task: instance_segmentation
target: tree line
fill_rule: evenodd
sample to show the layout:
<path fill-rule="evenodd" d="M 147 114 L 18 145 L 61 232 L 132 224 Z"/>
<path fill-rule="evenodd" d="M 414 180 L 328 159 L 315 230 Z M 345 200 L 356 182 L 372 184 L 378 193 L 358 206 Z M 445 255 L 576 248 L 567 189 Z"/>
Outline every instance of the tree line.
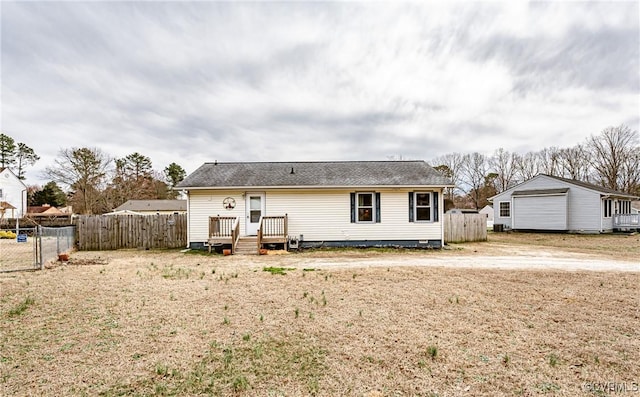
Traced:
<path fill-rule="evenodd" d="M 115 158 L 97 148 L 82 147 L 61 149 L 53 165 L 46 167 L 43 177 L 51 180 L 43 186 L 28 186 L 28 201 L 30 206 L 49 204 L 56 207 L 72 205 L 75 213 L 90 214 L 108 213 L 130 199 L 175 199 L 179 193 L 171 189 L 186 177 L 184 169 L 174 161 L 160 172 L 154 169 L 150 158 L 142 154 L 135 152 L 122 158 Z M 14 139 L 5 134 L 0 134 L 0 166 L 9 168 L 21 179 L 25 179 L 24 175 L 25 167 L 33 165 L 40 159 L 32 149 L 21 143 L 15 144 Z"/>
<path fill-rule="evenodd" d="M 640 196 L 640 149 L 638 132 L 625 125 L 610 127 L 574 146 L 566 148 L 550 147 L 522 154 L 498 148 L 491 156 L 476 152 L 463 154 L 456 152 L 437 157 L 430 162 L 434 167 L 452 180 L 456 187 L 445 190 L 445 208 L 483 208 L 488 202 L 488 198 L 531 178 L 540 173 L 588 182 L 618 191 Z M 174 198 L 179 194 L 171 189 L 186 177 L 184 169 L 174 162 L 165 167 L 162 172 L 154 170 L 150 158 L 137 152 L 122 158 L 114 158 L 97 148 L 82 147 L 61 149 L 53 165 L 46 168 L 44 176 L 51 180 L 43 187 L 29 186 L 29 205 L 50 204 L 56 206 L 73 205 L 74 212 L 86 214 L 97 214 L 111 211 L 130 199 L 159 199 Z M 0 167 L 9 167 L 19 178 L 24 179 L 25 168 L 33 165 L 40 159 L 31 148 L 4 134 L 0 134 Z"/>
<path fill-rule="evenodd" d="M 450 153 L 433 159 L 431 163 L 434 167 L 453 181 L 457 188 L 448 188 L 445 194 L 445 205 L 447 209 L 455 207 L 480 209 L 486 205 L 490 197 L 529 179 L 541 173 L 585 182 L 634 195 L 640 196 L 640 148 L 638 131 L 634 131 L 625 125 L 605 128 L 598 134 L 591 135 L 583 142 L 567 148 L 548 147 L 538 151 L 531 151 L 523 154 L 512 152 L 499 148 L 490 156 L 476 152 L 464 154 L 460 153 Z"/>
<path fill-rule="evenodd" d="M 44 173 L 51 181 L 68 189 L 68 201 L 73 207 L 75 213 L 92 214 L 109 212 L 130 199 L 175 199 L 179 193 L 171 189 L 178 183 L 183 180 L 186 174 L 183 168 L 176 163 L 171 163 L 161 172 L 154 170 L 150 158 L 137 152 L 128 155 L 122 158 L 113 158 L 98 148 L 83 148 L 63 148 L 54 161 L 54 165 L 46 168 Z"/>

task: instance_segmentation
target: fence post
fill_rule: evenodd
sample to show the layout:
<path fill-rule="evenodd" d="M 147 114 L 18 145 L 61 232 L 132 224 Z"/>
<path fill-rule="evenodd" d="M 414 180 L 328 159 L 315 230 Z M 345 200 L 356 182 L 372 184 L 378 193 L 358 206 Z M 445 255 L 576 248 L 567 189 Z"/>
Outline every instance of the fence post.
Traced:
<path fill-rule="evenodd" d="M 37 244 L 39 245 L 39 251 L 38 249 L 39 254 L 39 258 L 40 270 L 44 270 L 44 266 L 42 244 L 42 226 L 38 224 L 37 228 L 38 240 Z"/>

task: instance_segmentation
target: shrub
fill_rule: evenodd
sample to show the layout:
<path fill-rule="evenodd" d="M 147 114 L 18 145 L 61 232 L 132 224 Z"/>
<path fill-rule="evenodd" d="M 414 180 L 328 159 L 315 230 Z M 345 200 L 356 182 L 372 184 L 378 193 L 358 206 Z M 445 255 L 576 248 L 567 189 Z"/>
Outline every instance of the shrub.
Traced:
<path fill-rule="evenodd" d="M 17 237 L 16 233 L 9 231 L 0 231 L 0 239 L 16 239 Z"/>

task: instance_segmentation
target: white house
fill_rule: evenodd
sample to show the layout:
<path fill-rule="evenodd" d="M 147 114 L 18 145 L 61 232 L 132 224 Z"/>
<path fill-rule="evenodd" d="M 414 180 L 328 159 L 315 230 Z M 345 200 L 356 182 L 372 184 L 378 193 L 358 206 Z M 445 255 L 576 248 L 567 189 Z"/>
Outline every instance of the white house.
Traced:
<path fill-rule="evenodd" d="M 494 219 L 494 211 L 492 206 L 488 205 L 487 205 L 477 212 L 484 214 L 487 216 L 487 228 L 491 229 L 492 227 L 493 229 Z"/>
<path fill-rule="evenodd" d="M 26 213 L 27 207 L 27 186 L 8 168 L 0 168 L 0 218 L 8 219 L 21 218 Z"/>
<path fill-rule="evenodd" d="M 441 247 L 443 243 L 443 188 L 453 186 L 451 182 L 423 161 L 393 161 L 361 162 L 289 162 L 205 163 L 176 187 L 188 192 L 188 243 L 190 248 L 199 248 L 214 243 L 235 243 L 247 236 L 256 236 L 258 246 L 265 241 L 304 247 L 321 246 L 380 246 Z"/>
<path fill-rule="evenodd" d="M 557 177 L 544 174 L 539 174 L 533 178 L 488 199 L 493 202 L 494 212 L 494 224 L 503 225 L 505 229 L 522 230 L 540 230 L 597 233 L 610 232 L 617 229 L 638 227 L 638 216 L 631 215 L 631 202 L 638 197 L 580 181 Z"/>

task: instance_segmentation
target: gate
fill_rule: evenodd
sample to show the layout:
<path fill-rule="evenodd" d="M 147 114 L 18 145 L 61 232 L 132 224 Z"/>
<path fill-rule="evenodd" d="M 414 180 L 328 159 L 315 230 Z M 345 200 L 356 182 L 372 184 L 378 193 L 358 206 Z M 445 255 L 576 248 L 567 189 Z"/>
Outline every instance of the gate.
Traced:
<path fill-rule="evenodd" d="M 486 214 L 450 214 L 444 214 L 444 238 L 445 242 L 458 243 L 464 242 L 483 241 L 487 241 L 487 218 Z"/>
<path fill-rule="evenodd" d="M 74 227 L 72 226 L 58 228 L 50 227 L 35 226 L 35 227 L 0 230 L 0 272 L 22 271 L 43 269 L 46 262 L 57 260 L 59 254 L 70 252 L 74 245 Z"/>

